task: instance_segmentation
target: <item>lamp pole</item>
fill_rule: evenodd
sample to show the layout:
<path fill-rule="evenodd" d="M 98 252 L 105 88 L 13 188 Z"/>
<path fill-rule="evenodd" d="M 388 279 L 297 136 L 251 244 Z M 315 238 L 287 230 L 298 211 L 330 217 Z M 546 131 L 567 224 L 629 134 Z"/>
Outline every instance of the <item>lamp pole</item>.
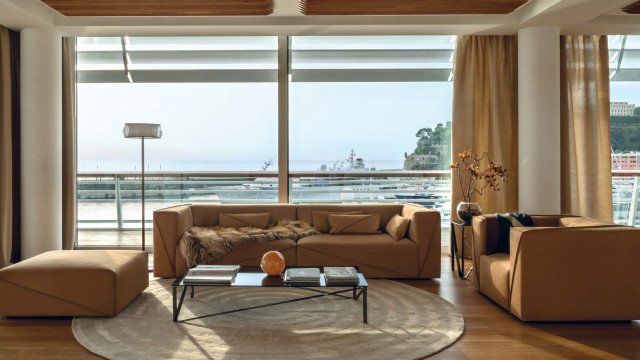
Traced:
<path fill-rule="evenodd" d="M 142 226 L 142 243 L 141 250 L 146 252 L 146 230 L 145 207 L 145 138 L 154 139 L 160 139 L 162 135 L 162 131 L 159 124 L 147 123 L 126 123 L 123 132 L 125 138 L 132 138 L 141 139 L 141 186 Z"/>
<path fill-rule="evenodd" d="M 146 233 L 145 210 L 145 151 L 144 142 L 145 138 L 143 136 L 141 139 L 141 153 L 142 161 L 141 184 L 141 193 L 142 215 L 142 251 L 146 251 Z"/>

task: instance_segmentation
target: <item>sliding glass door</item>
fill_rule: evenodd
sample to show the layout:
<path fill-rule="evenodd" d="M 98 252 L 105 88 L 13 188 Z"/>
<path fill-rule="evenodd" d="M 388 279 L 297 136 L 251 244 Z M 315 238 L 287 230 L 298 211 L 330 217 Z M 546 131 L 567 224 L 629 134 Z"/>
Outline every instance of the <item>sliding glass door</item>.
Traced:
<path fill-rule="evenodd" d="M 279 201 L 279 192 L 289 202 L 414 202 L 441 211 L 444 219 L 448 219 L 450 183 L 449 174 L 452 83 L 453 36 L 268 37 L 86 37 L 77 39 L 78 87 L 78 246 L 139 246 L 141 211 L 140 162 L 140 140 L 125 139 L 121 130 L 126 122 L 160 122 L 164 133 L 160 140 L 146 140 L 146 230 L 151 231 L 152 210 L 181 203 L 266 203 Z M 280 159 L 285 153 L 289 170 L 279 175 Z"/>
<path fill-rule="evenodd" d="M 277 201 L 277 178 L 274 172 L 277 152 L 277 37 L 111 37 L 107 38 L 78 38 L 78 246 L 138 246 L 141 215 L 141 193 L 140 180 L 141 140 L 123 138 L 122 128 L 126 122 L 149 122 L 162 124 L 163 136 L 157 140 L 146 140 L 146 229 L 151 230 L 152 210 L 181 203 L 213 202 L 236 203 Z"/>

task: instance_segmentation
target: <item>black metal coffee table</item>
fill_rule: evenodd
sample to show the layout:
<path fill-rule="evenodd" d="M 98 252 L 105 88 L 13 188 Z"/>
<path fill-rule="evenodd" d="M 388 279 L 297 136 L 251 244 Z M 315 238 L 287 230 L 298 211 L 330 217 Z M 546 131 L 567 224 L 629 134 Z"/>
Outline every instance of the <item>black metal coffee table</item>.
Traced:
<path fill-rule="evenodd" d="M 358 270 L 359 283 L 347 285 L 335 285 L 327 286 L 325 282 L 323 268 L 319 267 L 321 272 L 320 285 L 307 286 L 298 286 L 287 283 L 280 277 L 274 277 L 268 276 L 258 267 L 249 267 L 243 266 L 239 271 L 233 283 L 224 285 L 205 283 L 191 283 L 185 284 L 184 281 L 186 274 L 176 279 L 172 285 L 173 301 L 173 322 L 180 322 L 215 316 L 271 306 L 305 300 L 326 296 L 335 296 L 343 298 L 351 298 L 356 301 L 361 295 L 363 299 L 363 322 L 367 324 L 367 291 L 368 285 L 363 275 Z M 305 296 L 293 299 L 255 306 L 242 308 L 180 320 L 178 319 L 188 287 L 191 288 L 191 299 L 195 294 L 195 287 L 202 287 L 254 287 L 258 288 L 275 287 L 290 287 L 309 291 L 315 293 L 315 295 Z M 178 299 L 178 288 L 182 287 L 182 292 Z M 341 295 L 347 292 L 352 292 L 351 296 Z M 325 290 L 328 288 L 332 290 Z"/>

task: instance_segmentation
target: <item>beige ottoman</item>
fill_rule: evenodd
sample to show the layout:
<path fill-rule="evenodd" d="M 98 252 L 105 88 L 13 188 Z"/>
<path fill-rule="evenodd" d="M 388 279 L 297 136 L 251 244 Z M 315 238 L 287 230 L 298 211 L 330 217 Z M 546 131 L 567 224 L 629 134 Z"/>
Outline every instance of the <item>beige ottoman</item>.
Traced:
<path fill-rule="evenodd" d="M 42 254 L 0 270 L 0 316 L 112 316 L 117 314 L 141 293 L 149 285 L 148 259 L 147 254 L 141 251 L 109 250 L 74 250 L 72 251 L 53 251 Z"/>

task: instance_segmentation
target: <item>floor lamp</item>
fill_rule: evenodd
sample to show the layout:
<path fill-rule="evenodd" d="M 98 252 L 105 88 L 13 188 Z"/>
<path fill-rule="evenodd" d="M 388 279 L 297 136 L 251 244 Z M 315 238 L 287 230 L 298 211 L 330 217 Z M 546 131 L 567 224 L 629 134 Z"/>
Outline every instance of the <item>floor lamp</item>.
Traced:
<path fill-rule="evenodd" d="M 125 138 L 132 138 L 141 139 L 141 167 L 142 171 L 141 176 L 141 187 L 142 209 L 142 251 L 146 251 L 145 234 L 145 158 L 145 150 L 144 143 L 145 139 L 158 139 L 162 137 L 162 132 L 160 124 L 146 123 L 126 123 L 124 127 L 123 132 Z"/>

